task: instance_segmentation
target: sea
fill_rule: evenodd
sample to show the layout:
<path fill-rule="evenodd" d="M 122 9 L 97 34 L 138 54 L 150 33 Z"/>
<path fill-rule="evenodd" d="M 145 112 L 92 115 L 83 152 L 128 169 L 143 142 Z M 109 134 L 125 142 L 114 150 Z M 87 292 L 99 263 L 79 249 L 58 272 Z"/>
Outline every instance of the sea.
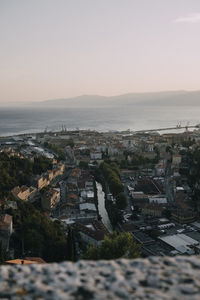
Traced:
<path fill-rule="evenodd" d="M 184 126 L 191 125 L 195 125 L 200 123 L 200 107 L 180 106 L 175 106 L 171 107 L 167 106 L 159 106 L 135 105 L 127 106 L 120 105 L 112 107 L 72 107 L 68 108 L 64 107 L 38 107 L 34 106 L 0 107 L 0 136 L 16 135 L 26 133 L 33 133 L 47 131 L 58 131 L 65 127 L 66 130 L 85 129 L 97 130 L 101 132 L 118 130 L 121 131 L 129 129 L 132 131 L 174 127 L 178 125 Z"/>

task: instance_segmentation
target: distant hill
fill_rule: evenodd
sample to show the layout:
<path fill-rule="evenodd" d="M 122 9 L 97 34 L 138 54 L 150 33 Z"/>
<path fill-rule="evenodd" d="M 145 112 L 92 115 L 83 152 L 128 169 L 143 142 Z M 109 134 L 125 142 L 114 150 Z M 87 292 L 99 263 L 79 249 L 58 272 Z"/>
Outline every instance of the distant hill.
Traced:
<path fill-rule="evenodd" d="M 30 105 L 42 106 L 42 107 L 46 106 L 51 107 L 57 106 L 62 107 L 90 107 L 95 106 L 93 107 L 116 106 L 136 105 L 159 106 L 200 106 L 200 91 L 168 91 L 164 92 L 139 93 L 126 94 L 117 96 L 105 97 L 107 96 L 89 95 L 85 95 L 72 98 L 60 99 L 49 100 L 41 102 L 33 103 Z"/>
<path fill-rule="evenodd" d="M 37 101 L 37 104 L 42 105 L 55 106 L 60 105 L 58 106 L 70 107 L 89 106 L 93 105 L 98 106 L 102 104 L 102 103 L 106 103 L 109 98 L 109 97 L 100 96 L 96 95 L 84 95 L 76 97 L 63 99 L 56 99 L 43 101 L 39 103 Z"/>

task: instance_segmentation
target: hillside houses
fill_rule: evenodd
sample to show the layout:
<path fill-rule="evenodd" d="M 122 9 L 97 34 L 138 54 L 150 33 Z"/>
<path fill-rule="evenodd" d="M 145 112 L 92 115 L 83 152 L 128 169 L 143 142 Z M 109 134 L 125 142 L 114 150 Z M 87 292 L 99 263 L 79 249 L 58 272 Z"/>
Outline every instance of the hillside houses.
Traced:
<path fill-rule="evenodd" d="M 47 172 L 40 175 L 35 176 L 34 181 L 34 185 L 38 188 L 36 189 L 40 190 L 45 187 L 49 185 L 53 179 L 57 177 L 58 176 L 63 174 L 65 169 L 65 165 L 62 163 L 58 163 L 60 164 L 55 165 L 53 169 L 52 170 L 48 170 Z"/>
<path fill-rule="evenodd" d="M 19 200 L 28 201 L 28 200 L 32 201 L 38 194 L 38 192 L 37 188 L 30 186 L 32 187 L 28 187 L 24 185 L 20 187 L 18 186 L 12 189 L 11 192 L 14 197 Z"/>
<path fill-rule="evenodd" d="M 45 211 L 51 211 L 51 210 L 60 200 L 60 190 L 55 188 L 50 188 L 42 194 L 41 201 L 42 209 Z"/>
<path fill-rule="evenodd" d="M 63 217 L 66 216 L 66 222 L 68 222 L 67 220 L 74 220 L 87 218 L 89 219 L 93 218 L 93 219 L 97 217 L 97 210 L 95 202 L 94 177 L 90 174 L 88 170 L 84 170 L 76 167 L 72 169 L 69 177 L 66 182 L 66 195 L 55 212 L 55 214 Z"/>
<path fill-rule="evenodd" d="M 79 232 L 83 240 L 88 244 L 92 244 L 95 246 L 100 246 L 105 236 L 109 234 L 108 230 L 106 228 L 101 221 L 95 220 L 90 223 L 91 224 L 85 225 L 77 222 L 72 225 L 72 228 Z"/>

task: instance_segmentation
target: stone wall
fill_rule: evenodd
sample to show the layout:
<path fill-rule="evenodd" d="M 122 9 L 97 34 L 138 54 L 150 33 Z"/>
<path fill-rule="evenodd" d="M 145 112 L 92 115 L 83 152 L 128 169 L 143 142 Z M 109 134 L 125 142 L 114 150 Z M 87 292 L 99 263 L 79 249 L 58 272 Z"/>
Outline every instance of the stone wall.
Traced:
<path fill-rule="evenodd" d="M 191 300 L 200 299 L 200 259 L 197 257 L 187 257 L 165 258 L 154 257 L 147 259 L 104 261 L 95 262 L 89 261 L 81 261 L 75 264 L 68 262 L 57 264 L 44 264 L 5 266 L 0 266 L 0 299 L 67 299 L 71 300 L 114 299 L 150 299 L 155 300 L 160 299 L 181 300 L 186 299 Z"/>

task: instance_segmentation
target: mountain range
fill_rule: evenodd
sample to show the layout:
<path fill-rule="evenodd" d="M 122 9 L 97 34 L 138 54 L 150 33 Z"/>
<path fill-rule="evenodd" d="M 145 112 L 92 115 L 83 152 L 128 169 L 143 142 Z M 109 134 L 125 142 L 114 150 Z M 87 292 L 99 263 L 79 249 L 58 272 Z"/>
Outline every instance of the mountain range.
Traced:
<path fill-rule="evenodd" d="M 135 105 L 160 106 L 200 106 L 200 91 L 187 91 L 181 90 L 179 91 L 166 91 L 162 92 L 140 93 L 133 93 L 116 96 L 108 96 L 110 97 L 95 95 L 84 95 L 76 97 L 70 98 L 56 99 L 48 100 L 40 102 L 32 102 L 31 105 L 52 107 L 56 106 L 63 107 L 88 107 L 121 106 Z"/>

